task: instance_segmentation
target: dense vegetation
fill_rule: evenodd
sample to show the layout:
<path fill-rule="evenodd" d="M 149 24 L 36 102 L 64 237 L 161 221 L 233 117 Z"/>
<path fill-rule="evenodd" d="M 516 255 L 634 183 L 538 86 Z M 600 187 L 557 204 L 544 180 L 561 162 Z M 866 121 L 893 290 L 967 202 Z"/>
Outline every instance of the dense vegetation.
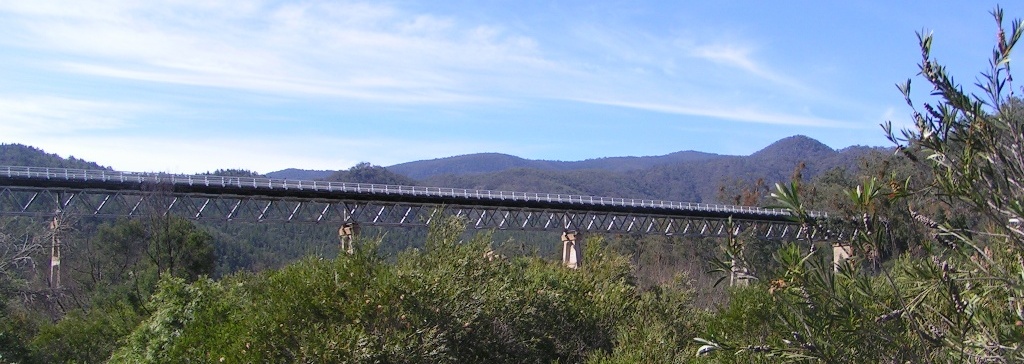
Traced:
<path fill-rule="evenodd" d="M 100 169 L 109 169 L 92 162 L 88 162 L 74 157 L 63 158 L 55 154 L 46 153 L 37 148 L 20 144 L 0 144 L 0 165 L 27 166 L 32 166 L 62 168 L 87 169 L 99 170 Z"/>
<path fill-rule="evenodd" d="M 367 233 L 355 253 L 337 255 L 332 243 L 315 242 L 323 231 L 195 224 L 179 218 L 151 218 L 125 221 L 57 220 L 56 229 L 45 229 L 51 222 L 17 217 L 0 221 L 0 362 L 526 362 L 597 363 L 676 362 L 983 363 L 1024 361 L 1024 155 L 1024 102 L 1012 95 L 1009 56 L 1024 31 L 1019 20 L 1004 30 L 1002 10 L 992 12 L 999 27 L 989 69 L 982 74 L 979 94 L 966 93 L 931 56 L 931 35 L 920 33 L 921 71 L 935 100 L 914 103 L 909 81 L 900 87 L 913 111 L 915 126 L 902 131 L 884 127 L 901 154 L 864 153 L 857 163 L 826 169 L 797 160 L 765 177 L 738 176 L 717 187 L 720 199 L 742 204 L 770 204 L 786 207 L 801 224 L 858 228 L 858 233 L 842 241 L 772 242 L 741 234 L 722 240 L 624 236 L 592 237 L 586 241 L 583 267 L 574 271 L 536 255 L 539 247 L 496 233 L 467 234 L 463 220 L 452 218 L 435 223 L 421 244 L 407 243 L 396 249 Z M 61 287 L 48 279 L 48 245 L 59 238 L 66 246 Z M 400 178 L 379 167 L 362 165 L 347 172 L 360 178 Z M 853 257 L 833 265 L 832 248 L 837 243 L 850 247 Z M 806 213 L 817 208 L 838 213 L 839 219 L 813 220 Z M 38 155 L 42 151 L 17 147 L 15 153 L 30 153 L 41 163 L 72 163 Z M 719 278 L 746 283 L 730 288 L 712 285 Z M 788 183 L 771 184 L 789 170 Z M 808 149 L 829 152 L 797 138 Z M 418 240 L 415 232 L 397 240 Z M 720 159 L 722 169 L 736 160 Z M 281 250 L 285 258 L 263 253 Z"/>
<path fill-rule="evenodd" d="M 823 250 L 789 246 L 775 253 L 776 266 L 762 273 L 761 287 L 753 290 L 770 296 L 775 305 L 760 313 L 771 313 L 760 323 L 769 329 L 739 338 L 709 331 L 697 341 L 703 344 L 699 351 L 729 361 L 752 355 L 798 361 L 843 362 L 1021 362 L 1024 358 L 1024 231 L 1019 227 L 1024 215 L 1024 161 L 1019 150 L 1024 138 L 1024 104 L 1012 94 L 1009 55 L 1024 32 L 1018 20 L 1007 30 L 1003 27 L 1003 12 L 998 8 L 992 13 L 999 27 L 989 69 L 982 73 L 979 94 L 966 94 L 961 86 L 953 82 L 945 68 L 931 57 L 932 35 L 919 33 L 921 55 L 920 72 L 936 100 L 914 103 L 909 80 L 899 86 L 913 110 L 915 126 L 898 132 L 885 125 L 891 140 L 899 146 L 905 159 L 924 173 L 908 173 L 898 165 L 886 176 L 866 176 L 857 187 L 846 190 L 848 208 L 861 231 L 849 242 L 855 257 L 833 267 Z M 805 212 L 806 190 L 797 182 L 778 186 L 773 196 L 807 223 Z M 728 253 L 726 259 L 743 262 L 742 245 Z"/>
<path fill-rule="evenodd" d="M 638 308 L 676 312 L 676 307 L 664 307 L 671 302 L 685 308 L 685 291 L 666 289 L 676 297 L 655 297 L 653 293 L 641 294 L 629 281 L 629 261 L 602 248 L 600 241 L 593 241 L 587 253 L 589 265 L 580 271 L 565 270 L 558 264 L 533 258 L 493 259 L 484 254 L 490 243 L 485 234 L 460 242 L 465 227 L 456 219 L 434 225 L 425 250 L 404 252 L 394 265 L 381 261 L 371 248 L 332 260 L 307 259 L 283 269 L 256 275 L 237 275 L 218 281 L 205 280 L 187 286 L 182 280 L 164 280 L 150 307 L 155 314 L 128 337 L 125 344 L 114 356 L 115 361 L 146 362 L 177 362 L 192 359 L 238 362 L 508 362 L 581 362 L 599 352 L 614 358 L 617 333 L 631 327 L 644 327 L 635 314 Z M 674 343 L 666 354 L 690 356 L 681 350 L 691 334 L 681 316 L 667 316 L 657 339 Z"/>
<path fill-rule="evenodd" d="M 323 179 L 330 181 L 337 181 L 361 183 L 371 183 L 395 185 L 418 185 L 416 181 L 402 175 L 394 173 L 382 167 L 363 162 L 356 165 L 347 170 L 334 172 Z"/>

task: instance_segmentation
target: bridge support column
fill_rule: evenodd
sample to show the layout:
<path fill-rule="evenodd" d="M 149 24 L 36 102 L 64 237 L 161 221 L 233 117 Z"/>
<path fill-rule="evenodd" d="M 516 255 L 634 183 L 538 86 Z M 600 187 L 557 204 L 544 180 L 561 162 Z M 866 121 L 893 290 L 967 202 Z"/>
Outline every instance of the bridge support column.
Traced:
<path fill-rule="evenodd" d="M 733 260 L 731 265 L 730 282 L 730 286 L 735 286 L 744 287 L 749 285 L 750 277 L 749 272 L 738 260 Z"/>
<path fill-rule="evenodd" d="M 574 230 L 565 230 L 562 235 L 561 238 L 563 245 L 563 251 L 562 256 L 564 265 L 571 269 L 575 269 L 579 268 L 581 260 L 580 238 L 581 238 L 580 234 Z"/>
<path fill-rule="evenodd" d="M 834 271 L 838 271 L 839 264 L 853 257 L 853 248 L 851 244 L 845 243 L 837 243 L 832 243 L 833 251 L 833 265 Z"/>
<path fill-rule="evenodd" d="M 59 289 L 61 286 L 61 275 L 60 271 L 61 259 L 61 246 L 60 233 L 63 229 L 60 212 L 56 214 L 50 224 L 51 232 L 51 257 L 50 280 L 50 287 L 54 289 Z"/>
<path fill-rule="evenodd" d="M 338 235 L 339 233 L 340 246 L 339 250 L 350 254 L 354 254 L 354 240 L 356 236 L 358 236 L 360 228 L 358 223 L 349 222 L 344 224 L 339 228 Z"/>

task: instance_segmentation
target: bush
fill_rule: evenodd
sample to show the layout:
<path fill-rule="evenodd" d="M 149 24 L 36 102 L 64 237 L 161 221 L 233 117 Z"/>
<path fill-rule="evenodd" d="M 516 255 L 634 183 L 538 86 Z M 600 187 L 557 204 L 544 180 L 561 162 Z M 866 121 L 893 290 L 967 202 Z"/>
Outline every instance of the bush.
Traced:
<path fill-rule="evenodd" d="M 937 100 L 914 110 L 915 127 L 895 136 L 887 124 L 888 134 L 909 159 L 929 169 L 932 180 L 922 185 L 911 184 L 915 176 L 905 176 L 907 183 L 877 184 L 875 178 L 847 192 L 854 210 L 849 220 L 859 221 L 859 232 L 849 242 L 856 256 L 834 269 L 824 249 L 805 251 L 793 246 L 781 249 L 775 259 L 783 269 L 768 279 L 767 290 L 777 308 L 771 308 L 767 336 L 739 338 L 710 331 L 701 339 L 700 354 L 715 352 L 734 360 L 750 354 L 800 361 L 845 362 L 1024 362 L 1024 231 L 1019 224 L 1024 218 L 1024 160 L 1019 152 L 1024 141 L 1024 110 L 1020 100 L 1006 94 L 1011 81 L 1008 55 L 1024 33 L 1020 21 L 1015 21 L 1008 35 L 1002 25 L 1003 11 L 998 8 L 992 13 L 999 27 L 989 69 L 977 85 L 985 92 L 981 95 L 965 93 L 931 57 L 931 34 L 919 34 L 922 58 L 921 74 L 929 83 Z M 932 237 L 906 245 L 921 252 L 915 255 L 907 254 L 880 267 L 878 250 L 901 235 L 888 225 L 899 220 L 878 213 L 892 206 L 906 206 L 908 214 L 932 232 Z M 817 223 L 806 218 L 795 183 L 774 193 L 803 223 Z M 899 86 L 912 108 L 909 82 Z M 729 310 L 719 316 L 728 319 Z"/>
<path fill-rule="evenodd" d="M 603 356 L 626 349 L 650 351 L 646 358 L 663 358 L 688 336 L 678 314 L 688 303 L 682 284 L 656 292 L 640 293 L 631 282 L 629 259 L 606 249 L 598 238 L 587 242 L 586 265 L 578 270 L 565 269 L 561 264 L 532 258 L 507 259 L 485 255 L 490 239 L 485 233 L 462 243 L 464 225 L 456 219 L 434 224 L 424 251 L 404 252 L 394 265 L 377 258 L 373 244 L 365 242 L 358 252 L 331 260 L 309 258 L 274 272 L 229 276 L 218 282 L 203 278 L 190 285 L 177 278 L 166 277 L 148 307 L 154 314 L 136 329 L 113 358 L 118 361 L 149 362 L 227 361 L 232 362 L 495 362 L 518 363 L 583 362 L 596 353 Z M 642 350 L 631 346 L 638 342 L 645 345 Z M 669 340 L 667 349 L 660 337 Z"/>

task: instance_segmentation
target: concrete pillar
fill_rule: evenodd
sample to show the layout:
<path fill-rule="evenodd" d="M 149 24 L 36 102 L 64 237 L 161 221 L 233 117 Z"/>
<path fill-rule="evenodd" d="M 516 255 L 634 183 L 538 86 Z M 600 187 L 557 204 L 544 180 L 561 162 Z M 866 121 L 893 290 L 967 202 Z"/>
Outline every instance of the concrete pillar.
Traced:
<path fill-rule="evenodd" d="M 833 263 L 834 271 L 838 271 L 839 264 L 853 257 L 853 249 L 852 245 L 848 244 L 838 243 L 832 243 L 833 251 Z"/>
<path fill-rule="evenodd" d="M 61 284 L 60 276 L 61 250 L 60 232 L 63 228 L 61 221 L 59 211 L 58 213 L 51 222 L 50 226 L 51 230 L 51 257 L 50 280 L 50 286 L 55 289 L 60 288 Z"/>
<path fill-rule="evenodd" d="M 579 242 L 580 234 L 574 230 L 565 230 L 561 237 L 563 244 L 563 252 L 562 256 L 564 265 L 571 269 L 575 269 L 579 268 L 581 257 L 581 251 Z"/>
<path fill-rule="evenodd" d="M 339 251 L 343 251 L 349 254 L 354 254 L 354 239 L 359 233 L 360 228 L 358 223 L 349 222 L 343 224 L 338 231 L 340 243 Z"/>
<path fill-rule="evenodd" d="M 733 260 L 731 265 L 730 282 L 730 286 L 739 286 L 744 287 L 749 285 L 750 278 L 748 269 L 743 266 L 738 260 Z"/>

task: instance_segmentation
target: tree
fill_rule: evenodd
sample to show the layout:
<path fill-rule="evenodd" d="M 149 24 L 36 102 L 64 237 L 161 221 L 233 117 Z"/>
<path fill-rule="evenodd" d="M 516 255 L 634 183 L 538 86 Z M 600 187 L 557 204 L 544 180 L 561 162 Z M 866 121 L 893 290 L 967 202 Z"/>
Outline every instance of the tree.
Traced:
<path fill-rule="evenodd" d="M 918 105 L 911 100 L 910 80 L 898 86 L 913 111 L 914 126 L 895 134 L 889 122 L 882 127 L 906 158 L 931 172 L 926 180 L 913 175 L 883 181 L 879 176 L 866 176 L 862 184 L 847 190 L 849 217 L 860 229 L 851 241 L 856 257 L 834 266 L 820 250 L 789 246 L 776 253 L 776 260 L 782 268 L 766 287 L 779 309 L 772 313 L 776 321 L 766 335 L 742 343 L 709 331 L 698 353 L 724 352 L 735 357 L 754 353 L 803 361 L 844 362 L 1024 362 L 1024 234 L 1019 223 L 1024 217 L 1024 159 L 1020 151 L 1024 138 L 1024 104 L 1012 94 L 1009 55 L 1022 34 L 1021 21 L 1013 21 L 1008 33 L 1003 26 L 1003 11 L 997 7 L 992 14 L 998 26 L 997 41 L 988 69 L 977 84 L 982 94 L 966 93 L 931 56 L 932 34 L 919 33 L 921 54 L 920 75 L 930 84 L 935 100 Z M 875 249 L 896 238 L 921 240 L 908 242 L 921 250 L 921 254 L 905 254 L 885 265 L 890 269 L 864 270 Z M 804 210 L 795 185 L 779 187 L 775 196 L 799 217 Z M 894 223 L 906 223 L 902 216 L 910 216 L 933 234 L 920 238 L 890 226 Z"/>
<path fill-rule="evenodd" d="M 0 281 L 0 361 L 10 361 L 14 362 L 29 360 L 29 350 L 26 345 L 31 335 L 31 323 L 11 307 L 8 301 L 15 300 L 27 291 L 27 285 L 24 281 L 22 271 L 35 265 L 33 257 L 43 247 L 30 234 L 24 233 L 18 234 L 24 230 L 16 226 L 16 221 L 12 219 L 0 220 Z"/>
<path fill-rule="evenodd" d="M 208 276 L 212 274 L 215 264 L 214 248 L 210 234 L 198 228 L 191 222 L 180 218 L 167 217 L 154 220 L 151 224 L 152 232 L 146 253 L 151 263 L 156 266 L 159 272 L 183 278 L 189 281 L 193 281 L 200 276 Z"/>
<path fill-rule="evenodd" d="M 15 281 L 19 280 L 18 269 L 36 264 L 33 258 L 34 253 L 42 250 L 42 245 L 28 234 L 17 235 L 9 233 L 16 229 L 9 229 L 13 224 L 13 220 L 5 220 L 1 222 L 6 226 L 0 228 L 0 299 L 6 299 L 8 292 L 14 287 Z"/>
<path fill-rule="evenodd" d="M 989 67 L 976 84 L 981 94 L 967 93 L 931 55 L 932 34 L 919 33 L 921 54 L 920 75 L 927 80 L 937 100 L 916 105 L 912 102 L 910 80 L 898 86 L 913 111 L 915 126 L 896 136 L 890 124 L 885 125 L 889 138 L 912 158 L 920 154 L 926 158 L 916 160 L 929 166 L 934 174 L 933 182 L 916 193 L 933 195 L 935 200 L 952 207 L 965 206 L 980 218 L 974 224 L 957 224 L 955 220 L 942 216 L 928 216 L 912 211 L 917 218 L 938 232 L 931 262 L 916 263 L 910 277 L 914 284 L 907 291 L 909 298 L 939 298 L 905 305 L 902 315 L 919 329 L 921 337 L 940 346 L 946 358 L 962 361 L 1024 361 L 1024 271 L 1024 231 L 1019 223 L 1024 217 L 1024 158 L 1020 149 L 1024 143 L 1024 104 L 1013 94 L 1010 56 L 1014 47 L 1024 33 L 1020 20 L 1012 21 L 1008 35 L 1003 23 L 1003 10 L 997 7 L 992 13 L 997 25 L 997 42 L 991 54 Z"/>
<path fill-rule="evenodd" d="M 361 162 L 346 171 L 338 171 L 325 178 L 327 181 L 335 181 L 359 183 L 369 183 L 395 185 L 417 185 L 416 181 L 404 176 L 389 171 L 384 167 L 373 165 L 367 162 Z"/>
<path fill-rule="evenodd" d="M 43 325 L 32 340 L 33 355 L 41 362 L 99 362 L 107 359 L 122 339 L 152 313 L 145 303 L 151 300 L 160 277 L 171 277 L 190 282 L 212 273 L 214 264 L 213 247 L 210 236 L 187 220 L 175 217 L 166 217 L 147 220 L 126 220 L 101 224 L 91 238 L 77 244 L 68 260 L 73 285 L 65 288 L 66 295 L 76 303 L 55 323 Z"/>

